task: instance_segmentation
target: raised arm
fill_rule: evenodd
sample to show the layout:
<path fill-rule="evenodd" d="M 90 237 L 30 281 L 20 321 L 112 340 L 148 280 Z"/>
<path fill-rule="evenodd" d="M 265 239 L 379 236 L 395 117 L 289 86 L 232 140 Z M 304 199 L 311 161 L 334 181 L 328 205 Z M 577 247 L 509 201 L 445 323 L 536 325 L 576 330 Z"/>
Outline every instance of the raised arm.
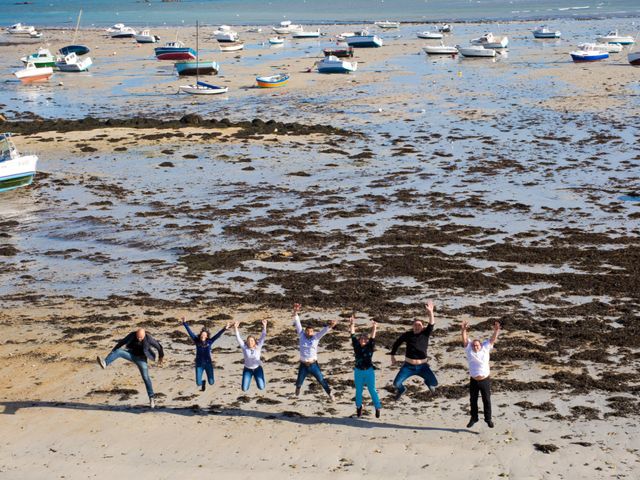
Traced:
<path fill-rule="evenodd" d="M 232 324 L 229 322 L 219 331 L 211 338 L 211 345 L 224 334 L 226 330 L 228 330 L 231 326 Z"/>
<path fill-rule="evenodd" d="M 302 334 L 302 327 L 300 322 L 299 313 L 301 308 L 300 304 L 296 303 L 293 307 L 294 324 L 296 331 L 298 335 Z"/>
<path fill-rule="evenodd" d="M 190 338 L 195 341 L 196 339 L 197 341 L 197 337 L 195 334 L 190 328 L 186 321 L 186 317 L 182 317 L 182 324 L 185 328 Z"/>
<path fill-rule="evenodd" d="M 355 315 L 351 315 L 349 322 L 350 332 L 351 336 L 355 334 Z"/>
<path fill-rule="evenodd" d="M 332 329 L 336 326 L 337 322 L 336 320 L 331 320 L 321 331 L 314 335 L 314 338 L 318 340 L 318 341 L 324 336 Z"/>
<path fill-rule="evenodd" d="M 266 319 L 263 319 L 262 322 L 263 327 L 261 335 L 257 343 L 257 344 L 260 349 L 263 345 L 266 339 L 267 331 L 267 323 L 268 323 Z"/>
<path fill-rule="evenodd" d="M 467 321 L 465 320 L 464 319 L 461 325 L 461 334 L 463 347 L 465 348 L 467 347 L 469 342 L 468 339 L 468 332 L 469 326 Z"/>
<path fill-rule="evenodd" d="M 242 339 L 239 332 L 239 322 L 235 322 L 234 325 L 235 335 L 238 342 L 241 348 L 244 348 L 245 344 L 245 343 Z"/>
<path fill-rule="evenodd" d="M 492 336 L 490 340 L 490 344 L 493 346 L 497 340 L 501 327 L 500 323 L 496 321 L 495 323 L 494 321 L 494 327 Z"/>
<path fill-rule="evenodd" d="M 432 300 L 428 300 L 425 305 L 426 312 L 429 319 L 429 324 L 434 326 L 435 322 L 434 311 L 434 304 Z"/>
<path fill-rule="evenodd" d="M 371 339 L 375 339 L 377 331 L 377 322 L 376 322 L 372 320 L 372 325 L 370 337 Z"/>

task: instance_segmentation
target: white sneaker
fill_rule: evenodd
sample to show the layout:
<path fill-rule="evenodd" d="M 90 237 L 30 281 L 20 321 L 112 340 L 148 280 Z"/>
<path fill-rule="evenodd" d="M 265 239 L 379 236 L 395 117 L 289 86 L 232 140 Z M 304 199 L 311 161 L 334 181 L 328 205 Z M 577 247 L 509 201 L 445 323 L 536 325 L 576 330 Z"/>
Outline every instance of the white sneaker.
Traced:
<path fill-rule="evenodd" d="M 99 364 L 102 369 L 106 369 L 106 364 L 104 360 L 99 356 L 97 358 L 98 365 Z"/>
<path fill-rule="evenodd" d="M 333 392 L 330 392 L 329 395 L 330 402 L 334 403 L 336 400 Z"/>
<path fill-rule="evenodd" d="M 156 406 L 154 398 L 150 398 L 149 403 L 149 405 L 150 409 L 155 409 Z"/>

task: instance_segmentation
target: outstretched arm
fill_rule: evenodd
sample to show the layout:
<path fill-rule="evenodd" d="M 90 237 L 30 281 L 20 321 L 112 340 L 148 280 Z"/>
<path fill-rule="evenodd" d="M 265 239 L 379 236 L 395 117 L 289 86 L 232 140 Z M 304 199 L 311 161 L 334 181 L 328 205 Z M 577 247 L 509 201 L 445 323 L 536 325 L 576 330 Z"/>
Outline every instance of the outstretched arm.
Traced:
<path fill-rule="evenodd" d="M 219 331 L 211 338 L 211 344 L 213 345 L 214 342 L 222 336 L 225 332 L 227 330 L 231 327 L 232 324 L 229 322 Z"/>
<path fill-rule="evenodd" d="M 324 336 L 332 329 L 336 326 L 337 322 L 337 320 L 332 320 L 319 332 L 314 336 L 318 341 Z"/>
<path fill-rule="evenodd" d="M 193 331 L 191 329 L 187 323 L 185 317 L 182 317 L 182 324 L 185 328 L 187 332 L 191 339 L 195 341 L 197 338 L 197 337 Z"/>
<path fill-rule="evenodd" d="M 241 348 L 245 347 L 245 343 L 242 339 L 239 332 L 239 322 L 235 322 L 234 325 L 235 335 L 238 342 Z"/>
<path fill-rule="evenodd" d="M 349 327 L 350 325 L 350 334 L 353 335 L 355 334 L 355 315 L 351 315 L 350 320 Z"/>
<path fill-rule="evenodd" d="M 430 326 L 435 324 L 434 309 L 434 304 L 432 300 L 428 300 L 425 305 L 425 308 L 427 312 L 427 314 L 429 318 L 429 322 Z"/>
<path fill-rule="evenodd" d="M 372 327 L 370 337 L 371 339 L 375 339 L 377 331 L 377 322 L 376 322 L 372 320 Z"/>
<path fill-rule="evenodd" d="M 266 339 L 267 331 L 267 321 L 265 318 L 262 322 L 263 327 L 261 335 L 257 343 L 260 348 L 262 347 Z"/>
<path fill-rule="evenodd" d="M 500 323 L 496 321 L 495 323 L 494 321 L 494 327 L 493 334 L 490 340 L 490 344 L 493 346 L 497 340 L 501 327 Z"/>
<path fill-rule="evenodd" d="M 468 345 L 468 332 L 469 326 L 467 321 L 466 320 L 462 322 L 461 327 L 461 333 L 463 346 L 465 349 Z"/>
<path fill-rule="evenodd" d="M 294 324 L 296 331 L 299 336 L 302 332 L 302 327 L 300 322 L 299 313 L 301 308 L 300 304 L 296 303 L 293 307 Z"/>

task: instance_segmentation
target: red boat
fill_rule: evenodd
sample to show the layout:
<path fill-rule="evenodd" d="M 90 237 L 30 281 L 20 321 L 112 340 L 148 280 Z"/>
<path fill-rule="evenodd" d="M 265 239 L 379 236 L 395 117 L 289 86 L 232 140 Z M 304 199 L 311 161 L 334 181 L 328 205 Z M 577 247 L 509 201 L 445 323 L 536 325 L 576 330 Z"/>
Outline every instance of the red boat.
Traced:
<path fill-rule="evenodd" d="M 325 56 L 329 56 L 332 55 L 336 57 L 343 58 L 349 58 L 353 57 L 353 53 L 354 51 L 353 47 L 350 46 L 345 48 L 325 48 L 323 51 Z"/>
<path fill-rule="evenodd" d="M 186 47 L 180 42 L 169 42 L 163 47 L 154 48 L 156 57 L 159 60 L 196 60 L 196 53 L 193 49 Z"/>

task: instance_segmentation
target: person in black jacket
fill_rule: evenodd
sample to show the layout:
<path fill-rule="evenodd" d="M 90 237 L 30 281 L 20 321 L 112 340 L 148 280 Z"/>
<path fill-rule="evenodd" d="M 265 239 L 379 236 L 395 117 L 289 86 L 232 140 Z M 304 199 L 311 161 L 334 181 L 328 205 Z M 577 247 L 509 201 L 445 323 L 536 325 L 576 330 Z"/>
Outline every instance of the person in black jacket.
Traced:
<path fill-rule="evenodd" d="M 162 364 L 164 356 L 164 352 L 161 344 L 143 329 L 140 328 L 118 341 L 112 350 L 104 360 L 98 356 L 97 359 L 99 365 L 104 369 L 118 358 L 122 358 L 131 362 L 135 363 L 139 370 L 145 385 L 149 399 L 150 408 L 155 408 L 154 393 L 151 380 L 148 371 L 148 359 L 156 361 L 156 356 L 152 349 L 158 350 L 158 365 Z"/>
<path fill-rule="evenodd" d="M 422 321 L 418 319 L 414 320 L 412 330 L 404 333 L 399 337 L 393 345 L 391 351 L 391 364 L 396 366 L 399 362 L 395 360 L 395 355 L 399 347 L 404 343 L 406 344 L 405 358 L 401 368 L 394 380 L 393 384 L 396 389 L 396 400 L 398 400 L 406 390 L 403 384 L 409 377 L 416 375 L 421 377 L 431 392 L 434 393 L 438 382 L 427 362 L 427 350 L 429 338 L 433 330 L 435 322 L 433 310 L 434 306 L 432 301 L 428 301 L 425 306 L 429 319 L 429 324 L 425 327 Z"/>
<path fill-rule="evenodd" d="M 377 323 L 372 320 L 371 325 L 372 325 L 371 334 L 363 333 L 357 336 L 355 332 L 355 317 L 353 314 L 350 319 L 350 327 L 351 339 L 355 357 L 354 376 L 354 380 L 356 391 L 355 401 L 357 418 L 362 416 L 363 391 L 365 386 L 367 387 L 372 399 L 375 409 L 375 414 L 376 418 L 380 418 L 381 403 L 375 385 L 375 368 L 373 364 L 372 359 L 375 347 L 375 340 L 377 329 Z"/>

